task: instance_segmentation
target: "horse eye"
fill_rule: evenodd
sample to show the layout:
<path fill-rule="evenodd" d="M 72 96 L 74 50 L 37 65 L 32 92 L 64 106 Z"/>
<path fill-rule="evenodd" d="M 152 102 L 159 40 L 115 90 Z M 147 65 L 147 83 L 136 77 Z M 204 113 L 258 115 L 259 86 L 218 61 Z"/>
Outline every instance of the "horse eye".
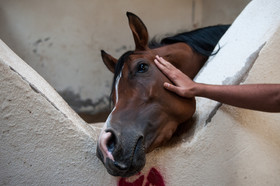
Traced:
<path fill-rule="evenodd" d="M 138 65 L 137 70 L 138 73 L 144 73 L 148 71 L 149 66 L 147 64 L 143 63 L 142 63 Z"/>

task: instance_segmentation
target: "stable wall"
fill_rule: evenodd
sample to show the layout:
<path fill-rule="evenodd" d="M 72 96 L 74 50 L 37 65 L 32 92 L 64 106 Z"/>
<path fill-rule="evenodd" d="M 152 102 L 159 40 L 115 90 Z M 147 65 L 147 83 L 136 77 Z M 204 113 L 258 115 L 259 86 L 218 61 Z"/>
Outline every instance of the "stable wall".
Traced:
<path fill-rule="evenodd" d="M 280 170 L 280 126 L 279 128 L 280 118 L 279 114 L 266 113 L 241 109 L 223 105 L 204 99 L 198 99 L 197 118 L 194 129 L 184 136 L 174 145 L 157 149 L 147 155 L 147 164 L 140 174 L 127 180 L 110 176 L 95 155 L 96 142 L 100 129 L 99 125 L 86 125 L 45 80 L 11 51 L 4 43 L 0 41 L 0 82 L 1 88 L 0 101 L 1 105 L 0 109 L 0 185 L 117 185 L 121 183 L 133 182 L 144 176 L 143 184 L 157 180 L 166 185 L 278 185 Z M 227 84 L 244 83 L 280 83 L 278 63 L 280 56 L 278 51 L 280 40 L 280 2 L 276 0 L 268 2 L 264 0 L 254 0 L 244 10 L 220 42 L 222 48 L 218 54 L 210 60 L 197 77 L 196 81 L 207 83 Z M 258 13 L 261 7 L 263 13 Z"/>
<path fill-rule="evenodd" d="M 109 95 L 111 86 L 112 74 L 107 70 L 100 57 L 100 50 L 103 49 L 117 58 L 123 53 L 128 50 L 134 49 L 134 45 L 132 35 L 127 22 L 126 11 L 130 11 L 136 14 L 143 20 L 147 27 L 151 38 L 156 35 L 160 37 L 166 34 L 171 34 L 212 24 L 231 23 L 243 8 L 250 0 L 243 0 L 242 2 L 238 0 L 232 1 L 216 0 L 213 4 L 206 0 L 164 0 L 153 0 L 152 2 L 148 0 L 135 1 L 125 0 L 118 1 L 110 0 L 103 1 L 97 0 L 85 0 L 81 1 L 69 0 L 62 0 L 58 1 L 54 0 L 45 1 L 29 0 L 0 0 L 0 38 L 14 51 L 52 85 L 62 96 L 76 112 L 94 114 L 104 111 L 108 111 Z M 220 10 L 216 7 L 222 7 Z"/>

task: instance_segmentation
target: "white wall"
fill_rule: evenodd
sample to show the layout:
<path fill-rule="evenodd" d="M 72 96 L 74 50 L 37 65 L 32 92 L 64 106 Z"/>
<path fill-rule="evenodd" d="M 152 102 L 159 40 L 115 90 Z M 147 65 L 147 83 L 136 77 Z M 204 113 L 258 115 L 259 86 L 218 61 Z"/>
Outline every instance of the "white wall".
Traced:
<path fill-rule="evenodd" d="M 161 36 L 168 33 L 175 33 L 179 31 L 188 30 L 205 25 L 223 23 L 231 23 L 249 0 L 243 1 L 215 1 L 214 3 L 204 0 L 164 0 L 155 0 L 151 1 L 147 0 L 138 1 L 122 0 L 118 1 L 110 0 L 105 1 L 97 0 L 84 0 L 80 1 L 68 0 L 62 0 L 58 1 L 54 0 L 45 1 L 29 0 L 0 0 L 0 38 L 52 85 L 77 112 L 88 112 L 92 114 L 108 109 L 108 96 L 110 91 L 112 75 L 103 64 L 100 55 L 100 50 L 103 49 L 114 56 L 118 57 L 124 52 L 134 48 L 133 40 L 127 22 L 125 14 L 127 10 L 133 12 L 141 17 L 148 29 L 151 37 L 157 35 Z M 217 7 L 222 7 L 222 11 Z"/>

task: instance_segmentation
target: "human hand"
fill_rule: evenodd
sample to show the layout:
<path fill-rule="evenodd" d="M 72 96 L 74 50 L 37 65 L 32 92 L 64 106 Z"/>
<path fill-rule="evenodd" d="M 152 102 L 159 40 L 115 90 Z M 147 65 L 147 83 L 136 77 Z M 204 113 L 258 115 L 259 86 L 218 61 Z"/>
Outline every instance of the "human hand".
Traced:
<path fill-rule="evenodd" d="M 195 88 L 196 83 L 194 82 L 186 75 L 167 61 L 157 55 L 155 60 L 154 61 L 158 68 L 174 83 L 174 85 L 166 82 L 164 84 L 164 88 L 177 94 L 180 96 L 188 98 L 191 98 L 195 96 L 194 88 Z"/>

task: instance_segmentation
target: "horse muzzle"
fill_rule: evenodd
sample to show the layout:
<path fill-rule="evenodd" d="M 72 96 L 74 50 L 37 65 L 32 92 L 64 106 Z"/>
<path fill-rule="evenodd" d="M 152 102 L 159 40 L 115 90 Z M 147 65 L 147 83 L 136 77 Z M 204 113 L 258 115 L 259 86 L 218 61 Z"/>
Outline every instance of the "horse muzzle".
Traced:
<path fill-rule="evenodd" d="M 134 134 L 135 135 L 129 134 L 125 134 L 119 135 L 112 129 L 107 129 L 101 132 L 101 135 L 98 142 L 97 149 L 97 156 L 103 163 L 106 168 L 108 173 L 114 176 L 128 177 L 133 175 L 139 172 L 144 166 L 146 161 L 145 158 L 145 150 L 143 140 L 143 136 Z"/>

